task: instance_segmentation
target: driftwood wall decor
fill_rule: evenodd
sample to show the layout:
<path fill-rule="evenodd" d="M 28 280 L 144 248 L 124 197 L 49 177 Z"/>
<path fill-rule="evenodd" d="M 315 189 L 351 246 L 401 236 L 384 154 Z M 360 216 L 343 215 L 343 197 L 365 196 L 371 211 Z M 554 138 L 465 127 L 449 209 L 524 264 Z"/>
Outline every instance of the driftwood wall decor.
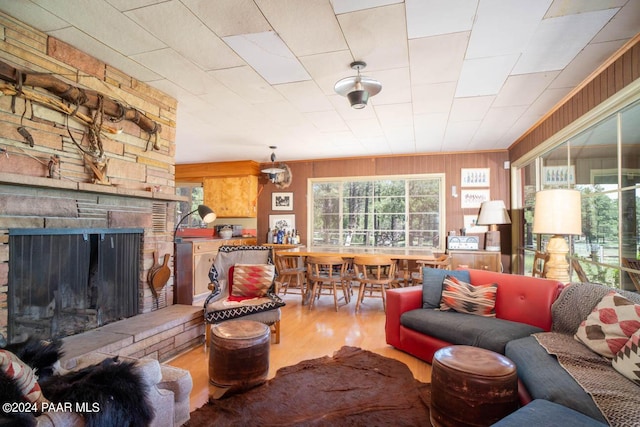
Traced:
<path fill-rule="evenodd" d="M 117 134 L 119 130 L 107 123 L 125 120 L 133 122 L 149 135 L 149 143 L 154 136 L 153 148 L 159 151 L 158 136 L 161 130 L 161 125 L 138 110 L 127 106 L 96 91 L 77 87 L 58 79 L 55 75 L 24 71 L 0 61 L 0 79 L 8 83 L 0 84 L 0 92 L 5 95 L 15 97 L 21 97 L 28 101 L 37 103 L 73 117 L 87 126 L 90 149 L 86 150 L 68 133 L 75 144 L 82 152 L 87 165 L 92 171 L 94 175 L 94 182 L 107 185 L 109 181 L 107 172 L 108 160 L 102 147 L 101 132 Z M 28 130 L 21 125 L 17 130 L 25 139 L 26 143 L 33 147 L 35 142 Z M 28 87 L 44 89 L 58 98 L 47 96 Z M 88 108 L 92 114 L 88 115 L 78 111 L 80 106 Z"/>

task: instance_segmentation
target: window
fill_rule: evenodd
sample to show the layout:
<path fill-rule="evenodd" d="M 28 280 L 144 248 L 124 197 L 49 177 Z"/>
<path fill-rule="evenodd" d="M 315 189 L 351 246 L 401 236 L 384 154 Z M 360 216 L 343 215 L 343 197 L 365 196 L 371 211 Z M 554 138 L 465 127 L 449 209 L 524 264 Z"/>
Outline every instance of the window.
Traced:
<path fill-rule="evenodd" d="M 443 226 L 442 221 L 444 205 L 443 195 L 444 175 L 439 174 L 403 176 L 313 179 L 309 181 L 311 198 L 310 215 L 311 233 L 314 245 L 324 246 L 397 247 L 430 248 L 442 250 L 443 243 L 440 238 L 443 234 Z"/>
<path fill-rule="evenodd" d="M 188 197 L 189 201 L 181 201 L 176 204 L 177 208 L 175 224 L 178 224 L 183 217 L 194 210 L 196 210 L 200 204 L 203 204 L 203 188 L 201 183 L 180 183 L 176 185 L 176 195 Z M 201 218 L 197 215 L 190 215 L 181 225 L 181 227 L 190 228 L 197 228 L 201 226 Z"/>

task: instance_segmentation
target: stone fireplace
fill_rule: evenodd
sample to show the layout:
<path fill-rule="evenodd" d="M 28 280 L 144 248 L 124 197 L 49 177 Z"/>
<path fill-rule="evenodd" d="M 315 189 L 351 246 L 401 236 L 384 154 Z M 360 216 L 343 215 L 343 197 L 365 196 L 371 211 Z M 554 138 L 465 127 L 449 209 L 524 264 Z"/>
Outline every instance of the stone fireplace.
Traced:
<path fill-rule="evenodd" d="M 8 301 L 8 341 L 19 342 L 30 336 L 38 336 L 45 339 L 60 338 L 94 329 L 120 319 L 131 317 L 138 313 L 138 288 L 139 266 L 143 229 L 9 229 L 9 244 L 13 255 L 9 260 Z"/>

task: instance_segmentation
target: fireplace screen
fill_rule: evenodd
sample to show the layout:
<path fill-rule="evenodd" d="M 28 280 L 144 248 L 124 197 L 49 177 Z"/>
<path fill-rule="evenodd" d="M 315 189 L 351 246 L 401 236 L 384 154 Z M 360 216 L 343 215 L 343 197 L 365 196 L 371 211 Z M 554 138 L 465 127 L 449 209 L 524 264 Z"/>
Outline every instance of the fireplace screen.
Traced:
<path fill-rule="evenodd" d="M 8 326 L 9 342 L 20 342 L 28 336 L 38 336 L 46 339 L 63 337 L 93 329 L 111 322 L 136 315 L 138 310 L 139 263 L 143 229 L 78 230 L 72 229 L 12 229 L 9 233 L 9 275 L 8 298 L 9 318 Z"/>

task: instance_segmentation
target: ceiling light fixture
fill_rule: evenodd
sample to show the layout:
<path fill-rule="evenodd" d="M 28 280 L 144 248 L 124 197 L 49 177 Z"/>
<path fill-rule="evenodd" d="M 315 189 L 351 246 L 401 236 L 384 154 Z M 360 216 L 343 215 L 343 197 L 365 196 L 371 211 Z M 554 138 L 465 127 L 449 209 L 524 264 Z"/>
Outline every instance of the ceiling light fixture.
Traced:
<path fill-rule="evenodd" d="M 278 174 L 285 172 L 284 168 L 275 166 L 275 162 L 276 158 L 275 149 L 277 149 L 277 146 L 268 146 L 272 151 L 270 158 L 272 163 L 271 167 L 267 168 L 261 170 L 261 172 L 266 174 L 269 176 L 269 180 L 274 184 L 277 180 Z"/>
<path fill-rule="evenodd" d="M 352 69 L 357 70 L 357 76 L 348 77 L 340 80 L 335 84 L 334 89 L 337 93 L 348 98 L 353 109 L 361 109 L 365 107 L 370 96 L 374 96 L 380 92 L 382 88 L 381 83 L 371 78 L 361 75 L 359 71 L 366 67 L 366 63 L 362 61 L 356 61 L 349 64 Z"/>

